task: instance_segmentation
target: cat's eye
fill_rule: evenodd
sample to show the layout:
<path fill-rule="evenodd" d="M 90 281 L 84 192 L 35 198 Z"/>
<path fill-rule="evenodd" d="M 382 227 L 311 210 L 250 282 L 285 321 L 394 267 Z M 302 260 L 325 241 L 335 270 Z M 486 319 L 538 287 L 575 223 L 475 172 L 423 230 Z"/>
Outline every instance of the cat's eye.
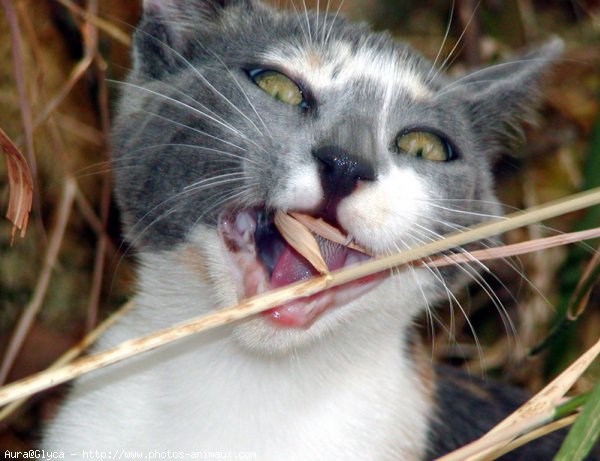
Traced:
<path fill-rule="evenodd" d="M 248 72 L 251 79 L 263 90 L 271 96 L 280 101 L 287 104 L 304 108 L 308 107 L 301 88 L 292 80 L 286 76 L 274 70 L 255 69 Z"/>
<path fill-rule="evenodd" d="M 402 134 L 398 137 L 396 143 L 399 150 L 403 153 L 417 158 L 421 158 L 425 160 L 441 162 L 446 162 L 454 159 L 454 154 L 452 148 L 446 140 L 434 133 L 426 131 L 413 131 Z"/>

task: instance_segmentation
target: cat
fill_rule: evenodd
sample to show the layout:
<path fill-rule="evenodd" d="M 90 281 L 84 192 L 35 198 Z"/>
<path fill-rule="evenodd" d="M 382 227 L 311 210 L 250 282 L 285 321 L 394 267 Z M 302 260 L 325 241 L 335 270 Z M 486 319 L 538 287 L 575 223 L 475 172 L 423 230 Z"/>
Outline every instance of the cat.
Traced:
<path fill-rule="evenodd" d="M 557 38 L 516 60 L 451 79 L 405 44 L 333 14 L 280 11 L 253 0 L 145 0 L 143 16 L 133 38 L 133 69 L 122 89 L 112 136 L 115 190 L 128 240 L 138 253 L 138 288 L 133 311 L 101 337 L 96 351 L 232 304 L 241 299 L 315 275 L 315 270 L 282 239 L 273 223 L 274 211 L 297 211 L 326 219 L 376 256 L 411 247 L 500 214 L 491 170 L 498 155 L 535 109 L 542 75 L 561 52 L 562 42 Z M 477 268 L 465 266 L 434 271 L 422 267 L 373 277 L 271 309 L 264 314 L 193 337 L 78 379 L 44 436 L 43 446 L 77 459 L 87 450 L 111 452 L 140 450 L 150 457 L 167 454 L 213 453 L 264 460 L 423 460 L 439 456 L 478 437 L 526 399 L 524 393 L 463 375 L 452 368 L 431 366 L 414 336 L 415 318 L 459 288 Z M 322 239 L 318 240 L 330 270 L 365 261 L 365 255 Z M 507 459 L 549 460 L 561 440 L 549 437 L 507 455 Z"/>

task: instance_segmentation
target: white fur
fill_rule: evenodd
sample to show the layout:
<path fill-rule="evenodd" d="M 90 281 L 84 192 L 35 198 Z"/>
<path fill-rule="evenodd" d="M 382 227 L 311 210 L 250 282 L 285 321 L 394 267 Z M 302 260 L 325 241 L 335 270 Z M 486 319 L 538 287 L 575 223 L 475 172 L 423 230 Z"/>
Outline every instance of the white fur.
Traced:
<path fill-rule="evenodd" d="M 412 67 L 408 58 L 404 59 L 393 52 L 387 54 L 377 51 L 365 46 L 353 50 L 349 44 L 345 42 L 338 41 L 329 45 L 325 51 L 315 47 L 300 46 L 276 47 L 265 52 L 264 56 L 265 62 L 270 62 L 285 69 L 293 76 L 301 76 L 314 91 L 336 88 L 343 88 L 351 81 L 362 81 L 367 80 L 380 87 L 383 91 L 406 92 L 415 99 L 424 99 L 432 95 L 422 81 L 422 76 Z"/>
<path fill-rule="evenodd" d="M 424 292 L 433 293 L 435 281 L 426 271 L 401 273 L 384 281 L 378 288 L 344 306 L 327 312 L 308 330 L 276 328 L 261 317 L 223 327 L 95 373 L 77 381 L 71 395 L 48 430 L 44 448 L 71 453 L 87 450 L 203 451 L 254 452 L 259 460 L 327 460 L 331 459 L 392 460 L 419 460 L 423 453 L 431 407 L 403 342 L 404 333 L 425 303 Z M 102 337 L 98 350 L 237 302 L 236 289 L 222 243 L 214 230 L 201 226 L 189 236 L 189 243 L 171 252 L 141 255 L 140 290 L 134 311 Z M 386 174 L 363 186 L 339 204 L 339 221 L 363 244 L 379 251 L 394 249 L 423 212 L 419 199 L 427 197 L 427 188 L 414 172 L 391 166 Z M 310 194 L 299 184 L 315 185 L 316 174 L 304 169 L 280 198 L 283 204 L 294 206 Z"/>
<path fill-rule="evenodd" d="M 323 198 L 323 193 L 320 179 L 314 165 L 304 165 L 293 170 L 291 174 L 286 180 L 284 185 L 274 198 L 272 205 L 277 208 L 284 210 L 291 209 L 299 211 L 307 211 L 317 209 Z"/>
<path fill-rule="evenodd" d="M 399 168 L 392 164 L 388 171 L 380 176 L 376 182 L 363 182 L 361 188 L 340 202 L 338 209 L 338 219 L 343 226 L 360 244 L 364 245 L 378 253 L 395 251 L 405 248 L 403 242 L 407 244 L 415 242 L 409 236 L 416 232 L 420 233 L 414 224 L 425 220 L 419 218 L 429 213 L 426 200 L 430 197 L 428 193 L 428 188 L 421 177 L 411 168 Z"/>
<path fill-rule="evenodd" d="M 386 307 L 376 314 L 358 316 L 324 341 L 306 344 L 287 354 L 268 356 L 242 346 L 235 339 L 235 328 L 225 327 L 99 372 L 78 381 L 69 399 L 50 428 L 45 448 L 78 454 L 83 450 L 207 451 L 254 452 L 259 460 L 323 460 L 327 459 L 418 460 L 424 446 L 429 408 L 411 364 L 403 352 L 401 329 L 411 314 L 399 315 Z M 209 292 L 206 282 L 182 263 L 186 250 L 144 257 L 140 275 L 142 292 L 136 299 L 136 310 L 112 329 L 101 341 L 102 348 L 213 309 L 216 304 L 232 301 L 233 295 L 225 286 Z M 382 307 L 387 289 L 362 298 Z M 201 235 L 212 244 L 216 243 L 206 231 L 197 234 L 196 245 Z M 228 271 L 222 264 L 216 271 Z M 406 306 L 393 306 L 394 311 Z"/>

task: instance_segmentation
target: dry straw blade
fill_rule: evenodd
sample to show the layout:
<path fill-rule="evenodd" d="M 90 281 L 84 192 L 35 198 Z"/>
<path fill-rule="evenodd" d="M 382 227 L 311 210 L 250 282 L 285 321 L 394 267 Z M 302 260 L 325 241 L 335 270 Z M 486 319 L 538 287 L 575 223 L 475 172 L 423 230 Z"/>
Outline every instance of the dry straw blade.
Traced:
<path fill-rule="evenodd" d="M 578 415 L 577 413 L 552 422 L 525 434 L 513 440 L 502 448 L 495 451 L 483 459 L 486 461 L 490 461 L 498 458 L 503 455 L 520 447 L 536 439 L 544 436 L 550 433 L 568 426 L 574 422 Z"/>
<path fill-rule="evenodd" d="M 56 369 L 71 362 L 85 351 L 89 347 L 94 344 L 99 337 L 111 326 L 119 320 L 135 305 L 130 300 L 91 331 L 82 339 L 76 344 L 60 356 L 48 369 Z M 0 412 L 0 422 L 4 421 L 28 400 L 24 398 L 15 401 L 3 408 Z"/>
<path fill-rule="evenodd" d="M 322 256 L 319 246 L 315 238 L 305 226 L 289 215 L 281 211 L 276 211 L 274 218 L 274 222 L 281 235 L 287 242 L 291 246 L 299 253 L 321 274 L 330 274 L 328 267 Z"/>
<path fill-rule="evenodd" d="M 485 249 L 471 251 L 467 253 L 454 254 L 431 258 L 423 263 L 429 267 L 441 267 L 455 264 L 468 263 L 476 261 L 480 262 L 488 260 L 518 256 L 520 255 L 568 244 L 596 238 L 600 237 L 600 227 L 591 229 L 562 234 L 549 237 L 541 238 L 514 244 L 506 245 Z M 595 253 L 593 260 L 600 255 L 600 253 Z"/>
<path fill-rule="evenodd" d="M 291 212 L 290 215 L 312 232 L 326 239 L 360 252 L 367 254 L 366 250 L 352 242 L 349 238 L 338 229 L 325 222 L 324 220 L 305 214 L 295 212 Z"/>
<path fill-rule="evenodd" d="M 309 296 L 318 292 L 396 267 L 485 238 L 500 234 L 506 231 L 595 205 L 600 203 L 600 188 L 592 190 L 522 212 L 516 213 L 506 218 L 478 225 L 468 230 L 450 234 L 445 238 L 396 254 L 372 260 L 335 271 L 330 275 L 326 275 L 295 283 L 243 301 L 236 305 L 158 332 L 136 339 L 125 342 L 109 350 L 76 361 L 56 370 L 45 371 L 11 384 L 0 389 L 0 406 L 67 381 L 89 372 L 121 361 L 125 359 L 157 348 L 202 331 L 245 318 L 294 299 Z"/>

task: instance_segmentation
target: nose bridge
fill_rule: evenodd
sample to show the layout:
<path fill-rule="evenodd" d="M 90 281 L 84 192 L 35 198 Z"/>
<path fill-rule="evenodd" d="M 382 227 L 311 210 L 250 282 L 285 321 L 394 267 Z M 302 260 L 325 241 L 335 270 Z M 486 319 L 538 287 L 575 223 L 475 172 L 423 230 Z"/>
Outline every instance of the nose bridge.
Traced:
<path fill-rule="evenodd" d="M 370 182 L 376 180 L 376 134 L 366 119 L 353 116 L 347 118 L 343 118 L 338 122 L 313 150 L 313 156 L 318 161 L 320 178 L 323 189 L 324 199 L 322 212 L 325 218 L 336 223 L 337 206 L 339 202 L 354 191 L 360 182 Z"/>
<path fill-rule="evenodd" d="M 351 115 L 343 118 L 331 128 L 328 138 L 329 138 L 325 144 L 335 146 L 344 151 L 352 158 L 361 163 L 371 165 L 374 169 L 376 164 L 377 140 L 377 136 L 376 129 L 373 123 L 366 117 L 358 115 Z"/>

